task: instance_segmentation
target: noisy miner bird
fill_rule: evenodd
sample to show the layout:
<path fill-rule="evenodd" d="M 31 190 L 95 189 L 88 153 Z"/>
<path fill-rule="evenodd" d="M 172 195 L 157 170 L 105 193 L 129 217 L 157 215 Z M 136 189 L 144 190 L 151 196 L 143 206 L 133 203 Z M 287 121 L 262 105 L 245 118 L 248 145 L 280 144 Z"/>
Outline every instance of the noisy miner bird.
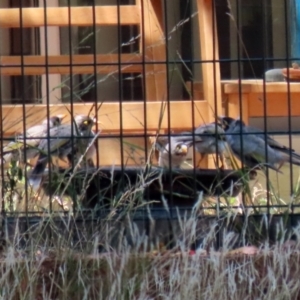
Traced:
<path fill-rule="evenodd" d="M 227 117 L 219 117 L 219 119 L 222 123 L 226 133 L 226 139 L 234 154 L 238 159 L 242 161 L 242 156 L 245 165 L 253 170 L 260 169 L 265 166 L 274 170 L 279 171 L 283 164 L 289 161 L 290 150 L 292 156 L 291 160 L 292 164 L 299 165 L 300 167 L 300 155 L 295 152 L 294 150 L 282 145 L 273 139 L 268 135 L 265 142 L 265 136 L 263 131 L 250 126 L 246 126 L 244 122 L 238 119 L 234 119 Z"/>
<path fill-rule="evenodd" d="M 96 134 L 92 129 L 90 133 L 90 137 L 88 140 L 88 149 L 86 149 L 86 152 L 84 158 L 87 167 L 95 167 L 95 164 L 94 159 L 97 153 L 96 142 L 97 144 Z M 75 146 L 72 152 L 67 155 L 67 159 L 71 167 L 74 162 L 78 161 L 79 157 L 82 155 L 81 151 L 78 151 L 78 147 Z M 74 118 L 76 123 L 80 122 L 80 117 L 76 118 L 78 119 Z M 96 122 L 96 119 L 92 121 Z M 101 122 L 97 122 L 100 123 L 101 125 Z"/>
<path fill-rule="evenodd" d="M 211 154 L 216 154 L 220 156 L 221 162 L 221 168 L 224 168 L 224 153 L 226 149 L 225 133 L 221 126 L 214 122 L 212 123 L 202 125 L 195 129 L 194 134 L 195 135 L 194 142 L 191 133 L 190 133 L 189 137 L 186 136 L 178 139 L 188 141 L 194 143 L 195 148 L 197 152 L 201 153 L 201 159 L 198 163 L 198 166 L 206 155 Z"/>
<path fill-rule="evenodd" d="M 40 185 L 43 173 L 46 167 L 48 162 L 50 162 L 52 156 L 62 159 L 66 158 L 70 153 L 76 156 L 80 154 L 81 155 L 85 153 L 89 145 L 92 134 L 91 131 L 94 124 L 94 120 L 88 116 L 83 115 L 76 116 L 73 124 L 67 124 L 52 128 L 50 131 L 50 136 L 40 141 L 38 148 L 40 152 L 38 160 L 29 178 L 29 184 L 36 190 Z"/>
<path fill-rule="evenodd" d="M 276 150 L 280 151 L 289 155 L 291 153 L 294 158 L 296 158 L 300 159 L 300 155 L 295 152 L 295 150 L 285 146 L 281 144 L 275 140 L 269 135 L 267 133 L 266 138 L 267 144 L 272 148 Z M 230 117 L 218 117 L 219 121 L 221 122 L 222 126 L 226 133 L 231 124 L 236 120 Z M 252 133 L 264 140 L 265 140 L 265 132 L 261 129 L 249 126 L 245 126 L 248 132 Z"/>
<path fill-rule="evenodd" d="M 84 156 L 84 162 L 86 162 L 86 167 L 95 167 L 94 159 L 97 153 L 97 146 L 96 148 L 97 141 L 96 136 L 102 131 L 100 130 L 99 130 L 97 135 L 93 130 L 91 130 L 89 136 L 90 137 L 88 140 L 86 152 Z M 74 162 L 74 158 L 75 158 L 75 162 L 79 160 L 79 159 L 82 154 L 76 147 L 74 147 L 72 153 L 68 154 L 67 157 L 69 163 L 71 166 Z M 83 119 L 84 115 L 79 115 L 75 117 L 75 122 L 77 126 L 82 122 L 82 117 Z M 101 122 L 96 120 L 96 118 L 93 119 L 94 124 L 99 123 L 97 124 L 102 124 Z"/>
<path fill-rule="evenodd" d="M 56 115 L 44 120 L 41 124 L 31 127 L 27 130 L 25 134 L 18 135 L 15 141 L 9 143 L 3 148 L 2 155 L 2 163 L 9 163 L 12 161 L 20 161 L 25 164 L 24 158 L 25 159 L 24 151 L 26 151 L 26 160 L 31 159 L 35 157 L 39 154 L 38 146 L 41 138 L 47 135 L 48 125 L 50 129 L 61 125 L 63 119 L 66 115 Z"/>
<path fill-rule="evenodd" d="M 189 147 L 193 144 L 190 142 L 182 141 L 178 140 L 178 137 L 171 136 L 169 141 L 169 137 L 165 136 L 159 136 L 156 140 L 156 148 L 158 149 L 159 153 L 158 161 L 158 165 L 162 167 L 166 167 L 166 168 L 170 167 L 170 161 L 171 163 L 171 167 L 174 168 L 180 168 L 180 167 L 185 160 L 186 160 Z"/>

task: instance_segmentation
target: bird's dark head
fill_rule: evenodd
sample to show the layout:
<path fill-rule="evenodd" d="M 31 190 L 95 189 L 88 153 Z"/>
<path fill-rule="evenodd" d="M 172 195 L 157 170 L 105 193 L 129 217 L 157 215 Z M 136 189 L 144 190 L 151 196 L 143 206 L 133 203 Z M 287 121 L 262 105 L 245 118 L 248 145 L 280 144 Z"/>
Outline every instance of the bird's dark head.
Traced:
<path fill-rule="evenodd" d="M 230 117 L 226 117 L 222 116 L 219 117 L 218 118 L 218 122 L 219 120 L 220 124 L 224 131 L 227 131 L 232 123 L 236 120 Z"/>
<path fill-rule="evenodd" d="M 60 126 L 62 123 L 62 121 L 65 116 L 65 115 L 60 114 L 62 115 L 56 115 L 49 118 L 49 127 L 52 128 L 58 126 Z M 43 122 L 44 125 L 47 125 L 48 123 L 48 119 L 45 119 Z"/>
<path fill-rule="evenodd" d="M 238 119 L 234 120 L 230 125 L 231 128 L 242 128 L 246 125 L 245 124 L 242 120 Z"/>

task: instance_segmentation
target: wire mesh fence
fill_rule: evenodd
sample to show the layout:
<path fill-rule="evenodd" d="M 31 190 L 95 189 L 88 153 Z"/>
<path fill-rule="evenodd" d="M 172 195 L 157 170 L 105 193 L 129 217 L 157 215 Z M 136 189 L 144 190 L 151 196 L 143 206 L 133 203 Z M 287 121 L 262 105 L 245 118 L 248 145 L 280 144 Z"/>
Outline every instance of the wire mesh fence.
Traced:
<path fill-rule="evenodd" d="M 297 98 L 300 92 L 298 85 L 298 14 L 296 1 L 280 1 L 183 1 L 129 0 L 105 1 L 69 0 L 29 1 L 3 1 L 0 8 L 1 62 L 0 98 L 1 102 L 1 165 L 2 215 L 5 222 L 15 216 L 42 218 L 47 217 L 108 219 L 110 223 L 118 215 L 122 220 L 128 215 L 170 220 L 184 217 L 187 212 L 193 217 L 223 217 L 266 215 L 270 225 L 273 215 L 299 214 L 299 175 L 300 155 L 298 121 L 300 112 Z"/>

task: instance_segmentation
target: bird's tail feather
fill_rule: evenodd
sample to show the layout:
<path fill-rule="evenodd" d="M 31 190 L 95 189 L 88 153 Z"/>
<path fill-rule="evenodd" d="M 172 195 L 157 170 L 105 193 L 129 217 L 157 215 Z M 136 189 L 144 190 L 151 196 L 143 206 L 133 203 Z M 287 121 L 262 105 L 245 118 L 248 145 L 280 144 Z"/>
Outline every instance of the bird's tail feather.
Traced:
<path fill-rule="evenodd" d="M 298 159 L 296 159 L 292 157 L 292 161 L 291 159 L 292 164 L 299 166 L 300 166 L 300 158 Z"/>
<path fill-rule="evenodd" d="M 300 161 L 300 154 L 296 153 L 297 152 L 292 152 L 291 154 L 293 158 L 299 159 Z"/>
<path fill-rule="evenodd" d="M 47 158 L 43 157 L 44 158 L 40 158 L 36 164 L 29 178 L 29 183 L 35 191 L 36 190 L 40 187 L 42 176 L 47 165 Z"/>
<path fill-rule="evenodd" d="M 266 167 L 271 169 L 281 174 L 283 174 L 283 172 L 278 169 L 280 168 L 277 168 L 270 164 L 265 164 Z"/>
<path fill-rule="evenodd" d="M 283 174 L 279 169 L 279 168 L 269 163 L 262 163 L 258 164 L 255 168 L 254 166 L 253 170 L 263 170 L 265 169 L 261 167 L 265 167 L 273 170 L 281 174 Z"/>
<path fill-rule="evenodd" d="M 300 160 L 300 154 L 299 154 L 293 150 L 292 151 L 292 152 L 290 152 L 290 151 L 287 147 L 286 149 L 280 149 L 281 152 L 288 156 L 291 154 L 289 153 L 291 153 L 292 158 L 294 158 Z"/>

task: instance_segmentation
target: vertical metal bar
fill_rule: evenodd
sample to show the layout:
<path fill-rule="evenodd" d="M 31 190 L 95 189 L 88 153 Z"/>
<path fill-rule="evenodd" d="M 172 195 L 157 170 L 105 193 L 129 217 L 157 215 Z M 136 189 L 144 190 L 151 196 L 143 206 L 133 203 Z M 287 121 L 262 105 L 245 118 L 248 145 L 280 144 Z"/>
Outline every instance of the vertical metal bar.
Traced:
<path fill-rule="evenodd" d="M 188 5 L 188 15 L 190 19 L 190 36 L 192 37 L 190 40 L 190 60 L 191 74 L 194 75 L 195 65 L 195 59 L 193 43 L 192 43 L 194 35 L 193 24 L 193 20 L 192 15 L 194 14 L 192 1 L 188 1 L 186 5 Z M 191 83 L 191 101 L 192 107 L 191 111 L 192 127 L 192 135 L 193 145 L 195 145 L 195 130 L 194 130 L 198 125 L 199 124 L 195 124 L 195 114 L 196 110 L 195 109 L 194 88 L 194 78 L 192 78 Z M 194 195 L 197 195 L 197 187 L 196 172 L 196 168 L 198 163 L 196 160 L 196 150 L 195 146 L 191 149 L 193 149 L 193 191 Z M 202 63 L 201 61 L 200 66 L 202 66 L 203 62 Z M 184 18 L 185 20 L 185 16 L 184 14 Z M 202 59 L 199 60 L 202 61 Z"/>
<path fill-rule="evenodd" d="M 96 2 L 97 1 L 93 0 L 92 6 L 93 16 L 93 27 L 92 25 L 93 31 L 93 62 L 94 76 L 93 75 L 94 82 L 94 94 L 95 116 L 98 115 L 98 99 L 97 80 L 97 44 L 96 17 L 96 9 L 95 11 Z M 95 142 L 93 142 L 97 144 L 96 149 L 96 163 L 97 169 L 99 166 L 99 160 L 98 141 L 98 137 Z M 100 199 L 100 196 L 99 189 L 97 189 L 97 199 Z M 96 123 L 96 132 L 98 133 L 99 128 L 98 127 L 98 123 Z M 98 116 L 97 119 L 98 121 Z"/>
<path fill-rule="evenodd" d="M 168 142 L 170 146 L 171 138 L 170 134 L 171 124 L 171 118 L 170 91 L 170 84 L 169 65 L 170 61 L 169 60 L 169 52 L 168 42 L 169 38 L 168 33 L 168 19 L 167 12 L 168 8 L 166 0 L 164 0 L 163 4 L 164 6 L 164 22 L 166 49 L 166 79 L 167 85 L 166 96 L 167 108 L 168 138 Z M 169 182 L 171 187 L 172 185 L 171 186 L 172 179 L 172 172 L 171 157 L 171 153 L 169 150 L 169 158 L 168 156 L 169 162 Z M 170 202 L 172 208 L 173 206 L 173 194 L 171 189 L 170 194 Z M 172 209 L 171 211 L 171 216 L 172 214 Z"/>
<path fill-rule="evenodd" d="M 25 88 L 24 79 L 25 75 L 24 64 L 24 49 L 23 44 L 24 40 L 23 33 L 23 18 L 22 1 L 19 2 L 20 28 L 20 34 L 21 54 L 21 78 L 22 78 L 21 82 L 22 102 L 22 112 L 23 116 L 22 125 L 24 134 L 24 138 L 25 144 L 27 143 L 26 124 L 26 117 L 25 96 Z M 25 206 L 26 222 L 28 227 L 29 227 L 28 212 L 28 205 L 29 201 L 28 196 L 27 171 L 25 167 L 25 174 L 24 172 L 25 180 Z M 24 161 L 27 161 L 27 158 L 26 151 L 24 151 Z"/>
<path fill-rule="evenodd" d="M 265 160 L 267 164 L 268 162 L 268 145 L 267 140 L 268 130 L 267 117 L 268 119 L 267 112 L 267 100 L 268 102 L 267 96 L 266 85 L 265 76 L 264 74 L 263 87 L 263 100 L 264 124 L 264 130 Z M 266 30 L 267 30 L 265 14 L 266 10 L 266 6 L 265 1 L 261 2 L 261 15 L 263 16 L 262 21 L 262 33 L 263 31 L 262 37 L 263 49 L 262 58 L 264 69 L 268 68 L 267 67 L 267 62 L 266 58 L 267 52 L 267 34 Z M 268 223 L 269 225 L 270 217 L 270 210 L 271 206 L 269 193 L 270 189 L 270 183 L 269 168 L 266 168 L 266 178 L 267 200 L 267 217 Z"/>
<path fill-rule="evenodd" d="M 118 86 L 119 90 L 119 107 L 120 127 L 120 150 L 121 158 L 122 180 L 121 187 L 123 187 L 124 175 L 124 160 L 123 153 L 124 155 L 123 134 L 123 116 L 122 112 L 123 94 L 122 90 L 123 92 L 122 70 L 122 63 L 121 58 L 122 60 L 121 51 L 122 51 L 121 47 L 122 39 L 122 35 L 120 17 L 120 7 L 121 3 L 120 0 L 117 0 L 117 5 L 118 33 L 118 37 L 117 41 L 118 45 L 118 76 L 119 82 Z"/>
<path fill-rule="evenodd" d="M 216 133 L 218 132 L 217 129 L 218 105 L 217 100 L 218 94 L 217 96 L 216 67 L 216 63 L 220 61 L 216 61 L 216 39 L 219 38 L 215 36 L 217 32 L 216 25 L 215 10 L 216 12 L 215 1 L 216 0 L 211 0 L 212 2 L 213 9 L 212 10 L 212 23 L 213 29 L 212 27 L 213 35 L 213 76 L 214 98 L 214 106 L 215 110 L 214 113 L 215 120 Z M 218 221 L 217 230 L 217 248 L 218 250 L 221 246 L 221 232 L 219 223 Z M 218 142 L 216 142 L 216 166 L 219 166 L 219 154 L 218 156 L 219 151 Z M 220 195 L 217 196 L 218 208 L 218 213 L 220 210 L 221 206 L 220 199 Z M 217 180 L 221 181 L 221 177 L 219 171 L 217 174 Z M 216 134 L 215 138 L 218 139 L 217 134 Z M 217 219 L 219 219 L 219 215 L 218 214 Z"/>
<path fill-rule="evenodd" d="M 139 44 L 139 51 L 142 55 L 142 75 L 143 97 L 143 101 L 144 129 L 144 133 L 143 131 L 144 137 L 145 157 L 145 161 L 147 164 L 148 155 L 148 136 L 147 131 L 148 133 L 147 122 L 148 122 L 147 117 L 147 98 L 146 100 L 147 91 L 146 76 L 147 76 L 146 72 L 145 53 L 146 49 L 145 42 L 145 9 L 144 0 L 140 0 L 141 8 L 141 23 L 139 27 L 140 31 L 139 33 L 140 35 L 141 41 Z M 149 166 L 146 164 L 145 174 L 148 174 Z M 145 195 L 149 201 L 149 192 L 148 195 Z M 143 30 L 143 32 L 141 32 L 141 27 Z"/>
<path fill-rule="evenodd" d="M 46 82 L 45 80 L 46 86 L 46 101 L 47 109 L 46 107 L 47 115 L 47 119 L 49 120 L 50 118 L 50 109 L 49 80 L 49 73 L 48 52 L 48 36 L 47 15 L 47 5 L 46 0 L 43 1 L 44 11 L 44 23 L 45 41 L 44 39 L 45 45 L 45 70 Z M 49 162 L 48 166 L 49 174 L 49 182 L 51 183 L 52 178 L 51 174 L 52 168 L 51 164 L 50 143 L 50 129 L 49 122 L 47 124 L 47 131 L 48 147 L 47 147 L 49 158 L 48 156 Z M 49 209 L 51 213 L 52 211 L 52 200 L 51 202 L 52 196 L 52 191 L 53 190 L 49 189 Z"/>
<path fill-rule="evenodd" d="M 69 36 L 68 40 L 69 52 L 69 58 L 70 78 L 70 104 L 71 124 L 73 125 L 74 123 L 74 108 L 73 103 L 74 99 L 73 98 L 73 77 L 72 52 L 72 42 L 71 13 L 71 0 L 68 0 L 68 30 Z M 75 143 L 74 138 L 74 127 L 75 126 L 71 126 L 71 143 L 72 153 L 73 153 Z M 77 210 L 77 197 L 75 197 L 74 199 L 73 197 L 73 209 L 75 213 Z M 72 169 L 75 167 L 74 164 L 74 157 L 72 154 Z M 73 192 L 73 196 L 74 198 L 74 193 Z M 75 134 L 77 134 L 76 131 Z"/>
<path fill-rule="evenodd" d="M 213 77 L 214 97 L 214 102 L 215 112 L 214 110 L 215 124 L 217 128 L 217 122 L 216 122 L 218 115 L 219 111 L 218 113 L 217 93 L 216 70 L 216 63 L 220 62 L 216 60 L 216 39 L 219 38 L 215 36 L 217 32 L 216 26 L 215 7 L 215 0 L 211 0 L 212 2 L 213 9 L 212 10 L 212 23 L 213 29 L 212 27 L 213 35 Z M 218 164 L 219 158 L 217 154 L 218 154 L 218 143 L 216 143 L 216 149 L 217 151 L 216 156 L 216 160 L 218 166 Z"/>
<path fill-rule="evenodd" d="M 139 44 L 139 54 L 142 54 L 142 74 L 143 98 L 143 103 L 144 125 L 144 137 L 145 159 L 146 165 L 144 171 L 144 175 L 148 177 L 150 167 L 147 163 L 148 155 L 148 138 L 147 131 L 148 133 L 147 122 L 148 122 L 147 117 L 147 98 L 146 100 L 147 91 L 146 76 L 147 76 L 146 72 L 145 55 L 146 48 L 145 43 L 145 9 L 144 0 L 140 0 L 141 8 L 141 23 L 139 27 L 140 31 L 139 33 L 140 35 L 141 41 Z M 143 210 L 143 218 L 145 226 L 146 234 L 151 236 L 151 222 L 147 215 L 147 207 L 145 206 Z M 148 188 L 144 193 L 144 198 L 150 202 L 149 192 Z M 141 33 L 141 27 L 144 30 Z"/>
<path fill-rule="evenodd" d="M 4 165 L 2 160 L 1 167 L 1 171 L 0 169 L 1 175 L 1 214 L 2 218 L 1 223 L 1 227 L 4 233 L 5 220 L 6 220 L 5 200 L 5 178 Z M 3 109 L 2 87 L 2 80 L 1 76 L 0 77 L 0 104 L 1 102 L 0 111 L 0 115 L 1 129 L 2 127 L 1 134 L 0 145 L 1 149 L 3 149 L 4 143 L 3 144 L 4 139 L 4 135 L 3 126 L 4 122 Z M 0 75 L 1 75 L 1 66 L 0 67 Z"/>
<path fill-rule="evenodd" d="M 216 31 L 215 25 L 216 21 L 215 16 L 215 1 L 211 0 L 212 2 L 212 23 L 213 29 L 212 27 L 213 37 L 212 36 L 213 42 L 212 44 L 213 48 L 213 55 L 212 59 L 213 65 L 213 78 L 214 98 L 214 115 L 215 121 L 214 119 L 216 129 L 217 131 L 217 122 L 216 122 L 218 114 L 217 94 L 217 89 L 216 84 L 217 86 L 216 79 L 216 62 L 217 64 L 215 52 L 216 50 L 216 38 L 218 37 L 215 37 Z M 219 158 L 218 153 L 219 149 L 218 148 L 218 144 L 216 141 L 216 166 L 218 166 L 219 162 Z M 220 196 L 218 196 L 218 208 L 220 208 Z M 218 178 L 220 174 L 218 172 Z M 216 138 L 217 141 L 217 135 L 215 138 Z"/>
<path fill-rule="evenodd" d="M 142 23 L 139 28 L 143 28 L 143 32 L 139 32 L 141 40 L 139 52 L 140 53 L 142 54 L 142 77 L 143 95 L 143 104 L 144 124 L 145 124 L 144 129 L 144 139 L 145 155 L 145 159 L 147 162 L 148 154 L 148 149 L 147 145 L 148 145 L 147 124 L 147 101 L 146 97 L 147 93 L 146 76 L 147 76 L 146 72 L 145 55 L 146 48 L 145 43 L 145 33 L 144 35 L 145 29 L 145 21 L 144 8 L 145 10 L 144 4 L 144 0 L 140 0 L 141 6 L 141 23 Z"/>
<path fill-rule="evenodd" d="M 195 59 L 193 43 L 194 34 L 193 21 L 193 17 L 194 13 L 192 0 L 185 3 L 187 7 L 185 14 L 181 17 L 185 20 L 188 14 L 189 21 L 190 27 L 190 37 L 191 37 L 189 46 L 190 48 L 189 58 L 190 60 L 190 66 L 192 78 L 191 83 L 191 111 L 192 137 L 193 145 L 195 145 L 195 129 L 200 125 L 195 123 L 195 113 L 197 112 L 195 108 L 194 87 L 194 78 L 193 78 L 195 71 Z M 196 147 L 194 146 L 192 147 L 193 155 L 193 180 L 192 187 L 194 196 L 196 201 L 198 201 L 197 180 L 197 173 L 198 161 L 196 161 Z M 193 241 L 192 240 L 189 248 L 195 250 L 197 247 L 197 235 Z M 200 63 L 197 59 L 197 64 L 202 67 L 203 63 L 202 58 L 200 58 Z M 194 222 L 198 222 L 198 218 L 196 217 Z M 200 44 L 200 39 L 199 42 Z"/>
<path fill-rule="evenodd" d="M 298 50 L 292 48 L 294 46 L 293 43 L 291 48 L 295 51 L 291 54 L 296 56 L 295 59 L 293 55 L 291 59 L 290 46 L 290 37 L 289 39 L 291 24 L 288 23 L 293 17 L 289 18 L 289 12 L 287 0 L 284 0 L 284 11 L 285 19 L 284 17 L 285 35 L 285 44 L 286 58 L 287 78 L 289 78 L 289 68 L 291 64 L 291 60 L 297 59 L 300 55 L 300 41 L 299 37 L 300 31 L 299 31 L 300 13 L 300 4 L 296 1 L 295 5 L 296 11 L 296 15 L 298 15 L 299 19 L 295 20 L 297 23 L 297 28 L 298 30 L 293 37 L 298 36 L 297 40 Z M 293 195 L 293 170 L 291 162 L 292 160 L 292 131 L 291 112 L 292 114 L 291 107 L 291 99 L 290 82 L 288 79 L 287 84 L 287 90 L 288 96 L 287 94 L 288 106 L 288 126 L 289 144 L 290 152 L 289 150 L 290 176 L 290 194 Z M 291 208 L 293 214 L 294 212 L 294 204 L 292 202 Z"/>
<path fill-rule="evenodd" d="M 170 94 L 170 90 L 171 82 L 173 77 L 169 75 L 169 66 L 170 62 L 169 53 L 169 44 L 168 21 L 168 14 L 167 16 L 168 9 L 167 0 L 164 0 L 164 20 L 166 48 L 166 76 L 167 88 L 166 93 L 167 109 L 168 137 L 169 149 L 171 149 L 171 137 L 170 133 L 171 125 L 171 115 Z M 174 247 L 174 235 L 172 223 L 176 216 L 174 208 L 174 204 L 173 189 L 171 187 L 170 193 L 170 199 L 168 204 L 169 208 L 169 216 L 168 220 L 170 235 L 170 247 Z M 168 177 L 170 188 L 172 185 L 172 181 L 173 167 L 171 163 L 171 151 L 169 151 L 169 155 L 168 159 L 169 159 Z"/>
<path fill-rule="evenodd" d="M 268 133 L 267 114 L 267 101 L 268 101 L 267 97 L 266 84 L 265 78 L 264 76 L 263 85 L 263 107 L 264 123 L 263 121 L 264 126 L 265 156 L 265 162 L 268 163 L 268 150 L 267 137 Z M 265 2 L 261 2 L 261 15 L 263 16 L 262 21 L 262 33 L 263 31 L 262 37 L 263 49 L 262 58 L 264 69 L 266 69 L 267 65 L 266 55 L 267 55 L 266 51 L 267 47 L 267 41 L 266 43 L 267 38 L 266 27 L 267 29 L 266 22 L 265 13 L 266 11 Z M 271 206 L 269 193 L 270 189 L 270 183 L 269 168 L 266 168 L 266 178 L 267 200 L 267 219 L 269 223 L 270 214 L 270 210 Z"/>
<path fill-rule="evenodd" d="M 242 44 L 243 46 L 242 40 L 241 23 L 240 18 L 241 6 L 241 0 L 237 0 L 236 15 L 237 40 L 237 60 L 238 66 L 237 70 L 238 75 L 238 79 L 239 87 L 238 85 L 239 104 L 239 108 L 240 118 L 242 121 L 243 111 L 242 90 L 242 67 L 241 48 Z M 240 124 L 240 135 L 241 151 L 241 155 L 242 173 L 244 174 L 245 169 L 244 166 L 244 150 L 243 139 L 242 124 Z M 243 191 L 242 195 L 242 199 L 243 205 L 245 202 L 245 194 Z"/>

